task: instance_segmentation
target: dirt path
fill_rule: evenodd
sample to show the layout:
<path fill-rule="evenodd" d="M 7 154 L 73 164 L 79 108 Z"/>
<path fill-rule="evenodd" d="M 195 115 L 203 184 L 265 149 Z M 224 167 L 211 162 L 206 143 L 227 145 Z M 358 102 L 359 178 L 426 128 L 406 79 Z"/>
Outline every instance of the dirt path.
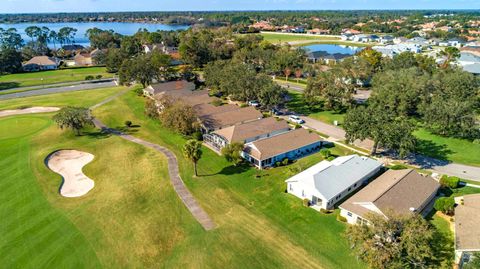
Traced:
<path fill-rule="evenodd" d="M 61 108 L 55 107 L 30 107 L 30 108 L 11 110 L 0 110 L 0 117 L 4 117 L 16 115 L 30 114 L 37 113 L 42 113 L 55 112 L 59 110 Z"/>

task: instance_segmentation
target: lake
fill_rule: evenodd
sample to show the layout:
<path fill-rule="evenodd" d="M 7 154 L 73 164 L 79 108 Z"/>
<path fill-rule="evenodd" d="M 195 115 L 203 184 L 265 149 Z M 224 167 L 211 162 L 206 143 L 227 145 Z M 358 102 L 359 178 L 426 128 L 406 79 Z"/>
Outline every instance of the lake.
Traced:
<path fill-rule="evenodd" d="M 133 35 L 140 29 L 146 29 L 151 32 L 154 32 L 160 30 L 168 31 L 173 30 L 184 30 L 190 27 L 186 25 L 171 25 L 152 23 L 133 23 L 125 22 L 127 23 L 117 22 L 89 22 L 87 23 L 26 23 L 4 24 L 0 24 L 0 28 L 6 29 L 11 28 L 16 28 L 19 34 L 21 34 L 25 42 L 27 42 L 31 39 L 25 33 L 25 29 L 30 26 L 36 26 L 41 27 L 45 26 L 52 30 L 58 31 L 61 27 L 71 27 L 78 30 L 75 37 L 75 44 L 86 46 L 90 45 L 86 33 L 87 30 L 95 27 L 104 30 L 113 30 L 118 33 L 124 35 Z"/>
<path fill-rule="evenodd" d="M 315 45 L 311 45 L 303 46 L 304 49 L 311 52 L 324 51 L 328 53 L 329 54 L 333 54 L 337 53 L 346 54 L 352 55 L 359 51 L 363 49 L 364 48 L 359 47 L 342 45 L 330 44 L 313 44 Z"/>

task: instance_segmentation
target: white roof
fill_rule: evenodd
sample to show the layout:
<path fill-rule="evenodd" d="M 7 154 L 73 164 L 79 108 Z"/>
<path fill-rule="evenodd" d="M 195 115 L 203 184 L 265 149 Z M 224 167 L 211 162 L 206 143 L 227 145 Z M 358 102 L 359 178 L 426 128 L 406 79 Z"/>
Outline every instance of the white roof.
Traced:
<path fill-rule="evenodd" d="M 286 182 L 300 182 L 314 189 L 322 196 L 326 199 L 330 200 L 359 181 L 372 172 L 380 168 L 383 164 L 375 160 L 363 156 L 353 155 L 339 157 L 332 161 L 323 161 L 296 175 L 286 180 Z"/>

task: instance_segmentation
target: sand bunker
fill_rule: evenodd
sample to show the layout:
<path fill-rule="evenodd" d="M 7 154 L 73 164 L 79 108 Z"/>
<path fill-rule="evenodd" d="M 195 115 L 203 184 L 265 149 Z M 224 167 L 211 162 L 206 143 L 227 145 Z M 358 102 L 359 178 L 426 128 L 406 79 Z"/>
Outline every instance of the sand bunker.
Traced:
<path fill-rule="evenodd" d="M 84 152 L 73 150 L 61 150 L 53 153 L 47 158 L 47 164 L 50 169 L 63 177 L 63 183 L 60 189 L 60 194 L 65 197 L 79 197 L 88 193 L 94 186 L 94 181 L 86 176 L 82 171 L 83 166 L 89 163 L 94 159 L 94 155 Z"/>
<path fill-rule="evenodd" d="M 0 111 L 0 117 L 3 117 L 15 115 L 29 114 L 38 113 L 42 113 L 55 112 L 59 110 L 61 108 L 53 107 L 32 107 L 30 108 L 21 109 L 13 110 L 4 110 Z"/>

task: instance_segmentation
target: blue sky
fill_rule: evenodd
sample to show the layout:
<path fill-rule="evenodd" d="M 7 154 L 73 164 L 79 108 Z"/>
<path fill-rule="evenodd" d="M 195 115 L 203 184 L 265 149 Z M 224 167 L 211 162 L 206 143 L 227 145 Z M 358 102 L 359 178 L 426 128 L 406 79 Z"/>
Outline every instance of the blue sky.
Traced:
<path fill-rule="evenodd" d="M 101 11 L 161 11 L 184 10 L 262 10 L 281 9 L 285 10 L 300 9 L 311 9 L 315 10 L 336 9 L 480 9 L 480 0 L 0 0 L 0 13 L 68 12 Z"/>

